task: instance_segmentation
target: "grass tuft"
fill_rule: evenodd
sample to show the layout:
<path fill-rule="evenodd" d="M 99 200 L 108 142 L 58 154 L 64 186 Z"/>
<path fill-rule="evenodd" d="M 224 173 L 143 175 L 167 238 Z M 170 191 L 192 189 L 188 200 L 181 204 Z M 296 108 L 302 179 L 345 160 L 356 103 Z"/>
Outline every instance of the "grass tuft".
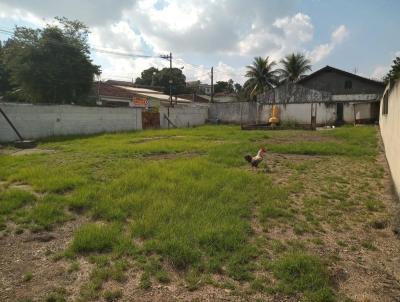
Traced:
<path fill-rule="evenodd" d="M 277 288 L 278 290 L 288 294 L 292 294 L 299 292 L 307 293 L 309 295 L 314 295 L 320 291 L 329 292 L 331 297 L 333 295 L 332 291 L 329 289 L 328 274 L 326 269 L 319 259 L 315 256 L 310 255 L 304 252 L 289 252 L 273 264 L 272 269 L 275 276 L 279 281 Z"/>
<path fill-rule="evenodd" d="M 120 238 L 121 231 L 120 228 L 114 225 L 90 223 L 83 226 L 75 233 L 71 246 L 71 250 L 76 253 L 84 253 L 99 252 L 99 253 L 112 251 L 113 248 L 118 245 Z"/>

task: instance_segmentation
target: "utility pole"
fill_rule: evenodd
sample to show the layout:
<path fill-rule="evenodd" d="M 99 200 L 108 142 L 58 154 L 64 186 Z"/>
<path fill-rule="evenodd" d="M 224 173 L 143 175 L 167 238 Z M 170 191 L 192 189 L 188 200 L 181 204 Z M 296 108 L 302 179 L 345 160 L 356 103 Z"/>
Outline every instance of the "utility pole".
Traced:
<path fill-rule="evenodd" d="M 172 77 L 172 54 L 170 51 L 169 55 L 160 55 L 160 59 L 161 58 L 169 60 L 170 64 L 170 76 L 169 83 L 170 93 L 169 98 L 170 102 L 170 106 L 172 106 L 172 82 L 173 84 Z"/>
<path fill-rule="evenodd" d="M 214 90 L 213 75 L 213 67 L 211 67 L 211 95 L 210 102 L 213 103 Z"/>

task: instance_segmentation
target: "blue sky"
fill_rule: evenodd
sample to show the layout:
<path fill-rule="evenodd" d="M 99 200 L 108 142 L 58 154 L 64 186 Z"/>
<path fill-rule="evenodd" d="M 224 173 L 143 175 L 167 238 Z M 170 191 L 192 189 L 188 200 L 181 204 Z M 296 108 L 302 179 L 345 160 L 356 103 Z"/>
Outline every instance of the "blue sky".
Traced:
<path fill-rule="evenodd" d="M 181 67 L 189 80 L 198 79 L 209 83 L 209 67 L 214 66 L 216 80 L 226 80 L 230 78 L 242 83 L 246 65 L 250 64 L 254 56 L 268 56 L 278 62 L 285 55 L 292 52 L 303 52 L 312 62 L 313 70 L 329 65 L 368 77 L 379 78 L 385 74 L 396 54 L 400 55 L 400 42 L 398 30 L 400 26 L 400 1 L 394 0 L 369 1 L 355 0 L 244 0 L 123 0 L 115 1 L 109 0 L 85 1 L 75 0 L 63 1 L 41 0 L 0 0 L 0 29 L 11 29 L 16 25 L 42 27 L 56 16 L 65 16 L 71 19 L 80 19 L 91 28 L 90 44 L 96 47 L 120 52 L 149 54 L 155 56 L 171 51 L 175 57 L 174 66 Z M 167 65 L 167 61 L 157 58 L 137 59 L 92 52 L 92 56 L 95 62 L 103 67 L 102 79 L 112 78 L 129 80 L 139 75 L 142 70 L 151 66 L 161 68 Z M 0 39 L 7 39 L 8 35 L 0 34 Z"/>

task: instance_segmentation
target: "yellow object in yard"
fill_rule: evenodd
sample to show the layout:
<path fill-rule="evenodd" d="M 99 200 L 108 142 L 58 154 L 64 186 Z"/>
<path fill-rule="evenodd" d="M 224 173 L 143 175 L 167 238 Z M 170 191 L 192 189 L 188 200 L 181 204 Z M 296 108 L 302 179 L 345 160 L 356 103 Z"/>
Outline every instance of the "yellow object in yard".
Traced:
<path fill-rule="evenodd" d="M 271 116 L 268 121 L 271 124 L 275 125 L 279 123 L 280 122 L 279 115 L 279 107 L 275 105 L 273 105 L 272 108 L 271 112 L 272 112 Z"/>

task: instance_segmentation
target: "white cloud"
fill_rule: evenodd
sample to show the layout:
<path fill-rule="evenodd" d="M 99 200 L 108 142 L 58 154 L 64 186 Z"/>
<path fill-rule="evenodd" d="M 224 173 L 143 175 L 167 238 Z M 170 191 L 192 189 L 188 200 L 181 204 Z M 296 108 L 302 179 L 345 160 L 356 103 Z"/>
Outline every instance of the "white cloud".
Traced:
<path fill-rule="evenodd" d="M 382 79 L 388 72 L 390 68 L 389 66 L 379 65 L 377 66 L 376 66 L 371 75 L 371 79 L 372 78 L 379 80 L 383 80 Z"/>
<path fill-rule="evenodd" d="M 349 32 L 345 26 L 344 25 L 340 25 L 332 34 L 331 36 L 332 38 L 332 42 L 336 44 L 341 43 L 344 39 L 348 37 L 349 33 Z"/>
<path fill-rule="evenodd" d="M 316 63 L 326 58 L 332 52 L 335 47 L 341 43 L 348 37 L 349 33 L 348 29 L 343 25 L 341 25 L 333 31 L 331 35 L 331 40 L 329 43 L 321 44 L 317 46 L 310 52 L 308 52 L 308 56 L 312 62 L 312 63 Z"/>
<path fill-rule="evenodd" d="M 307 15 L 301 13 L 297 13 L 297 14 L 291 17 L 287 17 L 276 20 L 273 24 L 276 28 L 283 30 L 284 35 L 286 39 L 299 41 L 300 42 L 307 42 L 311 40 L 313 36 L 313 30 L 314 28 L 311 22 L 311 18 Z"/>
<path fill-rule="evenodd" d="M 311 17 L 301 12 L 296 12 L 296 0 L 284 0 L 276 1 L 254 0 L 250 3 L 240 0 L 221 1 L 211 0 L 124 0 L 118 1 L 108 0 L 88 1 L 74 0 L 57 2 L 50 0 L 45 0 L 38 2 L 27 0 L 14 1 L 10 0 L 2 0 L 0 7 L 0 18 L 11 18 L 42 26 L 53 17 L 58 15 L 80 19 L 90 26 L 89 42 L 92 46 L 123 52 L 157 54 L 172 52 L 175 57 L 186 57 L 193 54 L 209 63 L 218 62 L 216 67 L 216 77 L 226 80 L 230 78 L 243 83 L 244 68 L 225 64 L 222 57 L 237 58 L 242 62 L 244 58 L 250 63 L 253 56 L 270 56 L 272 60 L 278 61 L 286 54 L 297 51 L 305 52 L 312 59 L 313 63 L 320 61 L 328 56 L 338 44 L 342 43 L 348 35 L 348 30 L 343 24 L 333 31 L 328 43 L 315 46 L 313 50 L 307 50 L 314 37 L 314 27 Z M 162 67 L 166 62 L 159 59 L 140 59 L 112 56 L 108 54 L 94 54 L 95 62 L 102 64 L 103 76 L 114 74 L 130 77 L 137 77 L 143 69 L 153 66 Z M 198 78 L 209 82 L 209 66 L 194 66 L 186 62 L 181 62 L 185 67 L 184 72 L 188 79 Z"/>
<path fill-rule="evenodd" d="M 89 40 L 90 44 L 97 47 L 108 48 L 119 51 L 130 51 L 136 52 L 141 51 L 145 48 L 144 42 L 140 34 L 136 33 L 129 25 L 126 21 L 119 21 L 108 26 L 100 27 L 94 27 L 91 32 L 89 36 Z"/>
<path fill-rule="evenodd" d="M 12 0 L 1 0 L 0 11 L 6 14 L 11 14 L 16 13 L 22 16 L 26 14 L 36 15 L 39 20 L 48 20 L 53 18 L 56 16 L 64 16 L 71 19 L 77 19 L 82 21 L 89 25 L 96 25 L 103 24 L 120 19 L 123 11 L 134 6 L 136 2 L 135 0 L 120 0 L 116 1 L 112 0 L 99 0 L 93 1 L 71 0 L 65 1 L 43 0 L 38 1 L 26 0 L 20 0 L 16 1 Z"/>

